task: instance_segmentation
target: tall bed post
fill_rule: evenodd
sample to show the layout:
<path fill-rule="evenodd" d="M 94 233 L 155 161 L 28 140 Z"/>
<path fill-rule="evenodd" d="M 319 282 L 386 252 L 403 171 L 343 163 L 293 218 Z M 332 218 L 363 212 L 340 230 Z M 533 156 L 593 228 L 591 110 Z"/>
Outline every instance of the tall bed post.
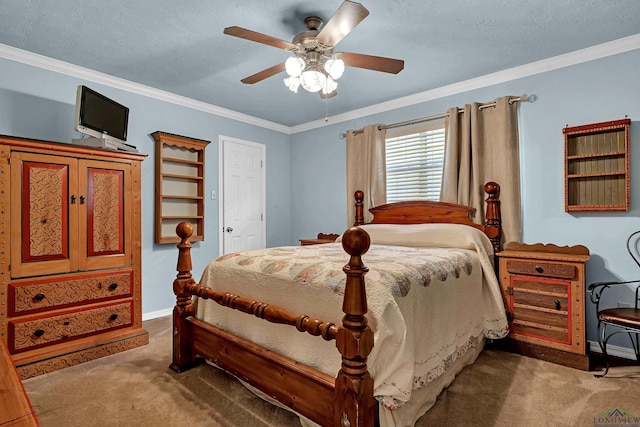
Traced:
<path fill-rule="evenodd" d="M 181 240 L 177 246 L 179 250 L 177 269 L 178 273 L 176 278 L 173 283 L 173 290 L 176 297 L 176 305 L 173 312 L 173 356 L 170 368 L 176 372 L 181 372 L 191 367 L 195 364 L 195 357 L 189 345 L 189 334 L 186 322 L 186 318 L 194 315 L 195 311 L 192 301 L 190 289 L 195 283 L 191 273 L 192 268 L 192 264 L 190 251 L 192 246 L 189 241 L 193 231 L 193 227 L 190 223 L 182 222 L 176 228 L 176 232 Z"/>
<path fill-rule="evenodd" d="M 491 241 L 494 249 L 494 253 L 500 252 L 501 236 L 501 216 L 499 195 L 500 189 L 499 183 L 491 182 L 485 183 L 484 190 L 488 196 L 486 200 L 485 223 L 485 232 Z"/>
<path fill-rule="evenodd" d="M 376 410 L 376 402 L 373 396 L 373 381 L 367 369 L 367 358 L 374 346 L 374 335 L 367 323 L 365 315 L 368 311 L 364 276 L 368 272 L 368 268 L 363 264 L 361 256 L 368 251 L 370 244 L 370 237 L 365 231 L 357 227 L 353 227 L 345 232 L 342 242 L 343 248 L 350 256 L 349 262 L 343 269 L 347 276 L 343 304 L 344 315 L 342 325 L 336 336 L 336 345 L 342 356 L 342 365 L 335 382 L 334 426 L 351 427 L 361 427 L 374 425 Z"/>
<path fill-rule="evenodd" d="M 364 195 L 363 191 L 358 190 L 354 193 L 355 201 L 355 219 L 354 226 L 364 225 L 364 209 L 363 211 L 364 202 L 363 204 Z"/>

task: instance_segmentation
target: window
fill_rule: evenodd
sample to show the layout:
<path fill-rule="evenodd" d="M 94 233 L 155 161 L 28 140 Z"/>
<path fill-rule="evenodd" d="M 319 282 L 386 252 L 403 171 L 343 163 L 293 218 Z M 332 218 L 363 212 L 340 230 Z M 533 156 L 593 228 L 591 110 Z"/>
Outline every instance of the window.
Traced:
<path fill-rule="evenodd" d="M 445 133 L 444 120 L 427 124 L 419 128 L 413 127 L 409 129 L 387 131 L 386 144 L 387 201 L 389 203 L 406 200 L 439 200 L 442 177 L 444 154 Z"/>

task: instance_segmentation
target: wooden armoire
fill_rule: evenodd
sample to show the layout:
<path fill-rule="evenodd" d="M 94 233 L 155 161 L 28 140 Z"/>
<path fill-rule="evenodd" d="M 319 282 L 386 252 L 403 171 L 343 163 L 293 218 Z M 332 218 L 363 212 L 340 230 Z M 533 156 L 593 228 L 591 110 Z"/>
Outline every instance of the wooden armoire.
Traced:
<path fill-rule="evenodd" d="M 0 136 L 0 334 L 22 379 L 45 373 L 136 347 L 148 343 L 148 333 L 142 328 L 141 309 L 141 163 L 145 156 L 141 154 L 89 148 L 75 145 Z"/>

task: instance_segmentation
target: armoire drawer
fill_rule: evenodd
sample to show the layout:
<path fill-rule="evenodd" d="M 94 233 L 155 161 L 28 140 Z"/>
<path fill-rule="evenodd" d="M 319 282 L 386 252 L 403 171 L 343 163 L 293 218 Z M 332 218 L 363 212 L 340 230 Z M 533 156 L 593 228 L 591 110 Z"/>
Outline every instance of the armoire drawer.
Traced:
<path fill-rule="evenodd" d="M 131 296 L 133 277 L 133 271 L 121 271 L 91 276 L 79 275 L 60 276 L 53 278 L 15 281 L 9 284 L 9 300 L 11 304 L 9 308 L 10 316 L 28 314 L 38 310 L 59 308 L 77 304 L 91 302 L 117 297 Z"/>
<path fill-rule="evenodd" d="M 9 321 L 9 332 L 11 352 L 14 353 L 45 345 L 50 345 L 66 339 L 75 338 L 132 324 L 132 301 L 129 301 L 85 310 L 65 313 L 48 317 L 39 316 L 17 321 Z"/>

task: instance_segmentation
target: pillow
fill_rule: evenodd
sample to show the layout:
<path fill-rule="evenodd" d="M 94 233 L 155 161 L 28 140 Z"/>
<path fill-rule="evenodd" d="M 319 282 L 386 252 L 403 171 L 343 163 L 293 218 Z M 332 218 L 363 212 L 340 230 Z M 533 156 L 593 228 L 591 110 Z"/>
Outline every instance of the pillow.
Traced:
<path fill-rule="evenodd" d="M 484 246 L 486 253 L 493 253 L 493 247 L 487 236 L 480 230 L 474 227 L 462 224 L 435 223 L 431 224 L 367 224 L 359 226 L 369 234 L 372 244 L 417 247 L 441 247 L 471 249 L 477 249 L 478 245 Z M 339 243 L 342 239 L 342 235 L 335 241 Z"/>

